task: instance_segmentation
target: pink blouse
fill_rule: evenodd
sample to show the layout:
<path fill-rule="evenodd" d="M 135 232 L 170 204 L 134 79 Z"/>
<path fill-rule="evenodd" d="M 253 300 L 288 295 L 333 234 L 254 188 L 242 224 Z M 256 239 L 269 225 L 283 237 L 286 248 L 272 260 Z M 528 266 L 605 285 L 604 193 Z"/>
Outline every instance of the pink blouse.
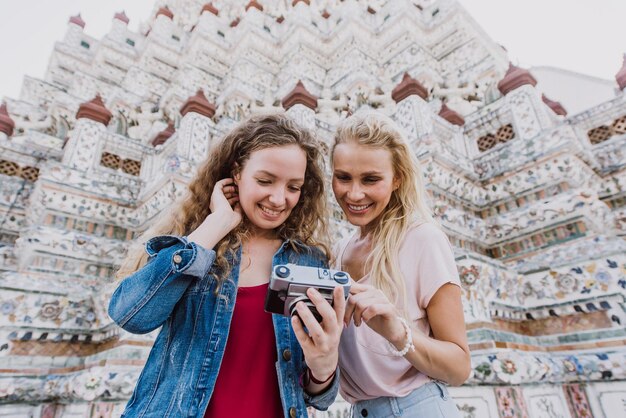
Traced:
<path fill-rule="evenodd" d="M 342 334 L 339 350 L 340 378 L 340 392 L 343 398 L 351 403 L 383 396 L 403 397 L 432 379 L 415 369 L 404 357 L 391 356 L 388 341 L 364 324 L 357 328 L 352 321 Z M 423 223 L 410 228 L 399 251 L 399 264 L 406 283 L 409 316 L 412 322 L 412 327 L 427 335 L 432 335 L 425 309 L 431 299 L 440 287 L 447 283 L 451 283 L 461 286 L 451 245 L 444 232 L 432 223 Z M 343 254 L 350 239 L 346 238 L 340 242 L 336 249 L 335 269 L 341 269 Z M 358 283 L 372 284 L 368 273 Z M 403 301 L 396 301 L 396 305 L 400 308 Z"/>

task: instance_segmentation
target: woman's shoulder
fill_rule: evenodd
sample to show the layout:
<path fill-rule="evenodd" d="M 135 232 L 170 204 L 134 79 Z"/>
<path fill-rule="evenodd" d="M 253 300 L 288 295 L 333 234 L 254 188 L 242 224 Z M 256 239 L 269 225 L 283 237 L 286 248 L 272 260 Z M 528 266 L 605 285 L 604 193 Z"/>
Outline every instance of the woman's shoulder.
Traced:
<path fill-rule="evenodd" d="M 452 246 L 446 233 L 434 222 L 423 222 L 412 225 L 407 232 L 403 240 L 400 250 L 406 253 L 407 251 L 412 254 L 429 254 L 452 251 Z"/>
<path fill-rule="evenodd" d="M 414 243 L 420 242 L 427 243 L 448 242 L 447 236 L 445 233 L 435 222 L 425 221 L 420 222 L 418 221 L 409 227 L 405 237 L 405 242 Z"/>

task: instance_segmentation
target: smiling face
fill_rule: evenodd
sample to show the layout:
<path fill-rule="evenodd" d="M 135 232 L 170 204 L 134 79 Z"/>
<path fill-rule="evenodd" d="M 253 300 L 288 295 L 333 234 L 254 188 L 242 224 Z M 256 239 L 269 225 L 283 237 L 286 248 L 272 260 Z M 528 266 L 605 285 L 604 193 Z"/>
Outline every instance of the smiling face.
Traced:
<path fill-rule="evenodd" d="M 375 222 L 384 211 L 388 204 L 393 192 L 398 186 L 398 181 L 394 175 L 392 155 L 388 149 L 361 145 L 351 141 L 347 141 L 336 146 L 333 155 L 333 174 L 332 185 L 335 196 L 350 223 L 361 228 L 365 232 L 375 226 Z"/>
<path fill-rule="evenodd" d="M 249 159 L 245 162 L 241 171 L 234 176 L 238 187 L 239 201 L 245 215 L 258 232 L 266 233 L 277 228 L 286 221 L 299 200 L 304 180 L 307 162 L 305 153 L 297 144 L 260 149 L 251 153 Z"/>

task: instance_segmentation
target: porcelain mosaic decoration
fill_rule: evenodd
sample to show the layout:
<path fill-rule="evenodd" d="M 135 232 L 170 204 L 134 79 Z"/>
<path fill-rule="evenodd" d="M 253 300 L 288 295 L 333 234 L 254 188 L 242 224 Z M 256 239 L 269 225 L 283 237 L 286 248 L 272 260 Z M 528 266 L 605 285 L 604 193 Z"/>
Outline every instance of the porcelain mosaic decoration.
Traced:
<path fill-rule="evenodd" d="M 626 66 L 616 74 L 615 97 L 576 115 L 568 115 L 559 103 L 544 97 L 530 71 L 510 65 L 505 50 L 495 44 L 455 0 L 268 0 L 252 1 L 158 0 L 138 32 L 129 31 L 127 15 L 116 13 L 109 32 L 99 40 L 88 35 L 81 16 L 70 17 L 64 38 L 54 44 L 44 79 L 25 77 L 19 98 L 4 97 L 0 109 L 0 415 L 42 417 L 114 417 L 122 413 L 156 334 L 132 335 L 119 330 L 105 314 L 114 273 L 130 241 L 147 228 L 157 215 L 183 194 L 185 186 L 212 143 L 248 114 L 285 111 L 330 144 L 336 125 L 348 115 L 372 107 L 390 116 L 404 129 L 422 165 L 434 212 L 453 243 L 463 287 L 464 306 L 474 370 L 466 385 L 450 390 L 464 417 L 626 417 L 626 313 L 626 92 Z M 328 413 L 311 412 L 311 417 L 344 417 L 349 406 L 339 399 Z M 338 238 L 350 230 L 334 205 L 333 233 Z"/>

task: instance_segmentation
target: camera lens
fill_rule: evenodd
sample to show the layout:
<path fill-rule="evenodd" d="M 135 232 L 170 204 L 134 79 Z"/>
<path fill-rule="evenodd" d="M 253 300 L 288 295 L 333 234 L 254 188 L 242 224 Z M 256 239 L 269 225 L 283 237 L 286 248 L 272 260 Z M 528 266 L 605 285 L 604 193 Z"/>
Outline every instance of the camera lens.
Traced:
<path fill-rule="evenodd" d="M 322 318 L 312 301 L 306 296 L 302 295 L 293 300 L 290 305 L 289 308 L 290 315 L 294 315 L 298 316 L 298 311 L 297 313 L 296 307 L 297 303 L 301 301 L 307 306 L 314 316 L 318 322 L 322 322 Z"/>

